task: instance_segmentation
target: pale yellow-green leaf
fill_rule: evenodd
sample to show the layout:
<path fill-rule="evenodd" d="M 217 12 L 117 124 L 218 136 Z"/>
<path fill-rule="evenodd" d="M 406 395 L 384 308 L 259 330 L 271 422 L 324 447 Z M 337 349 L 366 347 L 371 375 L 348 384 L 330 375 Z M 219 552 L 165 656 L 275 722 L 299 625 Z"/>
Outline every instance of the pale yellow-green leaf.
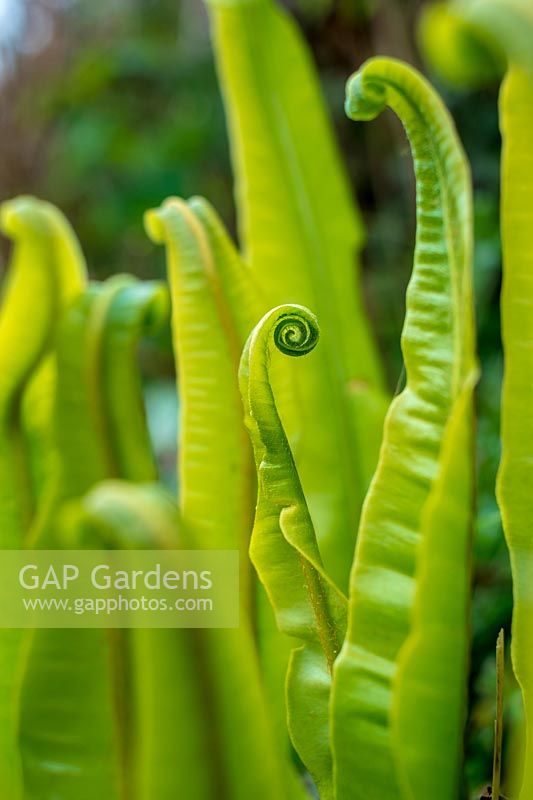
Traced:
<path fill-rule="evenodd" d="M 502 297 L 502 333 L 504 352 L 504 381 L 502 403 L 502 460 L 498 481 L 498 498 L 512 565 L 514 603 L 512 633 L 512 653 L 514 670 L 522 691 L 526 721 L 526 747 L 520 800 L 528 800 L 533 794 L 533 660 L 531 656 L 533 648 L 533 537 L 531 529 L 533 466 L 533 416 L 531 399 L 533 395 L 533 250 L 531 239 L 533 220 L 533 152 L 531 148 L 531 131 L 533 127 L 533 77 L 516 66 L 509 72 L 502 91 L 501 110 L 503 145 L 502 186 L 502 230 L 504 265 Z"/>
<path fill-rule="evenodd" d="M 0 224 L 3 232 L 13 240 L 13 253 L 3 289 L 0 310 L 0 548 L 19 548 L 23 546 L 39 500 L 45 469 L 49 464 L 48 454 L 42 440 L 44 430 L 49 430 L 55 369 L 50 351 L 58 318 L 66 305 L 82 290 L 85 279 L 85 265 L 79 246 L 67 221 L 53 206 L 30 197 L 20 197 L 3 203 L 0 209 Z M 1 630 L 0 635 L 0 795 L 19 800 L 22 791 L 17 736 L 18 692 L 20 684 L 22 632 L 15 630 Z M 32 415 L 25 414 L 25 397 L 32 397 Z"/>
<path fill-rule="evenodd" d="M 212 693 L 213 727 L 222 766 L 222 791 L 232 798 L 296 798 L 302 793 L 288 761 L 288 746 L 278 725 L 284 694 L 268 699 L 259 671 L 264 617 L 264 600 L 251 573 L 248 552 L 255 498 L 255 475 L 249 440 L 243 424 L 243 413 L 237 379 L 238 362 L 244 341 L 258 313 L 258 294 L 248 268 L 240 259 L 212 209 L 198 197 L 186 203 L 175 198 L 147 215 L 147 229 L 153 239 L 166 245 L 172 301 L 173 334 L 180 399 L 180 452 L 178 474 L 180 515 L 198 548 L 239 548 L 241 553 L 241 583 L 242 613 L 239 631 L 205 631 L 204 646 L 205 666 Z M 279 688 L 279 675 L 285 666 L 282 659 L 280 665 L 267 664 L 268 684 Z M 255 640 L 257 605 L 262 609 L 258 649 Z M 275 638 L 267 617 L 268 647 Z M 248 735 L 252 724 L 255 736 Z"/>
<path fill-rule="evenodd" d="M 348 634 L 334 668 L 332 722 L 337 800 L 403 800 L 406 781 L 411 793 L 407 797 L 424 798 L 419 768 L 426 771 L 426 764 L 413 763 L 413 754 L 405 737 L 402 710 L 411 713 L 413 698 L 403 696 L 403 683 L 396 675 L 403 658 L 411 660 L 409 671 L 421 670 L 428 681 L 426 656 L 428 623 L 421 630 L 414 617 L 423 602 L 433 625 L 448 624 L 442 617 L 438 596 L 430 592 L 423 600 L 424 584 L 418 572 L 429 502 L 436 503 L 439 515 L 448 513 L 446 502 L 434 500 L 440 475 L 442 482 L 448 429 L 466 385 L 470 386 L 475 365 L 471 273 L 472 218 L 470 178 L 467 163 L 448 112 L 428 83 L 413 69 L 393 59 L 370 59 L 348 83 L 346 109 L 350 118 L 371 121 L 388 105 L 397 113 L 406 130 L 414 160 L 417 189 L 417 232 L 413 272 L 407 292 L 407 308 L 402 340 L 407 386 L 393 401 L 387 414 L 379 463 L 363 509 L 350 585 Z M 455 610 L 458 647 L 462 649 L 453 686 L 455 705 L 449 708 L 449 719 L 438 720 L 433 705 L 419 707 L 413 734 L 413 748 L 423 746 L 422 725 L 452 725 L 455 742 L 460 735 L 461 695 L 466 683 L 464 597 Z M 466 585 L 469 563 L 467 550 L 470 504 L 463 505 L 458 513 L 462 523 L 450 548 L 461 554 L 455 566 L 459 587 Z M 442 754 L 450 774 L 457 770 L 457 753 L 452 740 Z M 462 453 L 468 475 L 471 469 L 471 447 Z M 426 561 L 437 552 L 428 546 Z M 393 730 L 393 708 L 397 715 Z"/>
<path fill-rule="evenodd" d="M 348 187 L 321 94 L 318 77 L 302 37 L 287 13 L 273 0 L 208 0 L 215 50 L 226 109 L 237 186 L 236 195 L 243 254 L 262 293 L 261 314 L 282 303 L 299 303 L 314 310 L 321 322 L 322 346 L 291 372 L 293 386 L 275 380 L 279 412 L 289 439 L 317 533 L 326 568 L 342 589 L 346 589 L 362 500 L 375 467 L 386 405 L 380 367 L 363 309 L 356 258 L 362 243 L 361 222 Z"/>

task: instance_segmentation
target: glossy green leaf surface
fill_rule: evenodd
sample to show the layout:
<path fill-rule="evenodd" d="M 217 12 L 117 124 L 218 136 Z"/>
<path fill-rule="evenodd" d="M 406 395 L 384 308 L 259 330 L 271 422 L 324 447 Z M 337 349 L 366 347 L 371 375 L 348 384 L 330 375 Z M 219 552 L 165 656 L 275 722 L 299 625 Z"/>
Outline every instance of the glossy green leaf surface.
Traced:
<path fill-rule="evenodd" d="M 426 777 L 419 772 L 437 768 L 424 762 L 424 728 L 460 723 L 466 678 L 465 589 L 468 579 L 468 540 L 470 505 L 453 510 L 454 498 L 439 496 L 453 478 L 445 460 L 465 422 L 451 423 L 467 385 L 470 389 L 475 371 L 471 278 L 471 189 L 467 163 L 450 118 L 441 101 L 424 79 L 410 67 L 389 59 L 372 59 L 348 82 L 346 109 L 351 118 L 371 121 L 388 105 L 400 116 L 413 152 L 417 189 L 417 232 L 413 272 L 407 293 L 407 308 L 402 340 L 407 387 L 393 401 L 388 412 L 379 464 L 364 505 L 350 585 L 348 634 L 334 669 L 332 718 L 337 800 L 425 797 Z M 417 694 L 431 687 L 431 648 L 439 649 L 431 639 L 439 626 L 451 636 L 458 665 L 449 689 L 441 672 L 434 689 L 443 695 L 419 708 L 415 721 L 412 716 Z M 454 608 L 442 609 L 441 598 L 428 585 L 427 570 L 451 553 L 462 554 L 455 566 L 455 581 L 461 591 Z M 454 773 L 450 782 L 457 782 L 457 740 L 461 733 L 455 727 L 453 740 L 438 736 L 443 746 L 438 770 Z M 459 524 L 454 541 L 431 544 L 422 537 L 445 530 L 448 514 L 456 514 Z M 436 719 L 445 702 L 446 691 L 455 699 L 447 720 Z M 397 669 L 416 675 L 417 685 L 401 683 Z M 471 447 L 461 453 L 471 471 Z M 415 724 L 411 742 L 405 742 L 405 730 Z"/>
<path fill-rule="evenodd" d="M 474 451 L 473 398 L 476 374 L 472 373 L 454 405 L 444 433 L 438 474 L 421 517 L 421 542 L 418 556 L 417 577 L 411 632 L 400 652 L 395 676 L 391 726 L 402 797 L 414 800 L 429 798 L 449 800 L 460 795 L 467 699 L 467 681 L 469 664 L 470 602 L 471 575 L 469 570 L 474 499 L 474 479 L 472 457 Z"/>
<path fill-rule="evenodd" d="M 316 781 L 322 798 L 333 797 L 328 711 L 331 671 L 343 640 L 346 621 L 346 599 L 335 587 L 325 573 L 312 523 L 288 441 L 277 408 L 270 377 L 271 362 L 280 357 L 274 348 L 289 356 L 307 355 L 316 345 L 319 333 L 316 318 L 307 310 L 299 306 L 285 305 L 272 310 L 258 324 L 249 338 L 241 360 L 240 381 L 258 472 L 258 499 L 251 548 L 251 557 L 273 605 L 280 630 L 295 639 L 299 647 L 293 651 L 287 682 L 288 721 L 293 742 L 300 756 Z"/>
<path fill-rule="evenodd" d="M 256 489 L 250 442 L 243 424 L 243 413 L 237 378 L 238 362 L 243 343 L 257 316 L 257 291 L 248 269 L 242 262 L 213 211 L 205 201 L 170 199 L 158 210 L 147 214 L 147 229 L 154 240 L 166 243 L 172 302 L 173 333 L 180 403 L 179 505 L 183 522 L 198 548 L 240 548 L 242 561 L 241 580 L 242 617 L 239 631 L 206 631 L 202 638 L 212 695 L 214 729 L 220 761 L 224 768 L 217 796 L 239 799 L 301 796 L 301 790 L 286 761 L 284 740 L 276 742 L 259 671 L 259 661 L 253 634 L 257 590 L 247 559 Z M 254 737 L 247 732 L 253 724 Z"/>
<path fill-rule="evenodd" d="M 51 476 L 47 498 L 32 536 L 37 547 L 58 547 L 58 532 L 65 503 L 80 497 L 97 482 L 110 477 L 151 480 L 156 472 L 146 433 L 140 436 L 142 409 L 135 345 L 143 331 L 165 318 L 169 309 L 164 286 L 140 282 L 120 276 L 102 285 L 93 285 L 69 309 L 59 327 L 57 350 L 58 377 L 55 404 L 54 438 L 56 443 L 56 468 Z M 26 799 L 48 800 L 60 796 L 66 800 L 88 800 L 98 795 L 122 800 L 126 787 L 124 709 L 122 700 L 115 694 L 114 675 L 123 655 L 120 637 L 108 631 L 74 629 L 70 630 L 37 630 L 32 639 L 22 688 L 20 734 Z M 120 360 L 120 384 L 110 375 Z M 132 430 L 137 434 L 133 449 L 128 439 Z M 121 402 L 122 415 L 117 419 L 117 404 Z"/>
<path fill-rule="evenodd" d="M 439 4 L 435 20 L 448 15 L 451 34 L 464 39 L 467 47 L 477 48 L 481 37 L 492 51 L 502 50 L 509 62 L 509 71 L 501 93 L 500 118 L 503 142 L 502 175 L 502 233 L 503 249 L 502 332 L 504 351 L 504 381 L 502 403 L 502 460 L 498 480 L 497 493 L 512 566 L 514 599 L 512 647 L 513 666 L 522 691 L 526 720 L 526 748 L 521 800 L 529 798 L 533 791 L 533 755 L 531 729 L 533 674 L 531 667 L 532 636 L 530 590 L 531 580 L 530 555 L 532 548 L 528 517 L 531 508 L 530 475 L 531 444 L 530 403 L 533 370 L 527 344 L 531 339 L 531 266 L 533 251 L 529 242 L 533 191 L 533 163 L 531 155 L 530 132 L 533 120 L 533 5 L 527 0 L 476 0 L 457 0 L 447 5 Z M 427 53 L 434 52 L 436 29 L 430 24 L 424 32 Z M 448 58 L 444 57 L 438 66 L 445 77 L 450 77 Z M 516 754 L 510 760 L 520 761 Z"/>
<path fill-rule="evenodd" d="M 208 0 L 214 43 L 226 108 L 237 187 L 237 199 L 243 251 L 262 293 L 261 314 L 281 303 L 299 303 L 313 309 L 321 321 L 322 345 L 292 375 L 295 389 L 277 390 L 278 408 L 291 445 L 317 533 L 326 568 L 341 588 L 346 589 L 362 500 L 375 466 L 385 406 L 380 370 L 362 307 L 354 258 L 362 242 L 361 222 L 349 193 L 320 93 L 317 76 L 301 37 L 288 15 L 271 0 Z"/>
<path fill-rule="evenodd" d="M 250 447 L 242 421 L 242 408 L 237 381 L 238 362 L 244 341 L 254 323 L 257 301 L 248 273 L 205 202 L 170 199 L 158 210 L 147 214 L 148 232 L 154 240 L 166 244 L 172 300 L 173 341 L 178 371 L 178 389 L 181 397 L 179 446 L 180 506 L 183 517 L 204 546 L 240 547 L 244 556 L 247 552 L 255 494 Z M 212 456 L 215 452 L 223 454 L 222 463 Z M 234 298 L 226 292 L 231 284 Z M 237 318 L 234 309 L 238 309 L 242 319 Z"/>
<path fill-rule="evenodd" d="M 34 430 L 50 422 L 50 388 L 55 378 L 54 366 L 49 355 L 57 319 L 64 306 L 82 290 L 85 278 L 83 257 L 68 223 L 59 211 L 50 205 L 29 197 L 21 197 L 3 204 L 0 209 L 0 222 L 3 232 L 14 241 L 14 251 L 4 287 L 0 312 L 0 548 L 20 548 L 24 544 L 28 526 L 34 515 L 37 497 L 35 461 L 46 460 L 42 448 L 35 447 L 36 439 L 26 429 L 23 410 L 24 397 L 30 390 L 34 401 Z M 1 630 L 0 638 L 0 795 L 17 800 L 21 797 L 21 774 L 17 740 L 17 709 L 21 662 L 22 632 L 15 630 Z"/>
<path fill-rule="evenodd" d="M 526 800 L 533 795 L 533 605 L 531 590 L 533 583 L 533 537 L 531 531 L 533 464 L 533 420 L 531 402 L 533 391 L 533 248 L 531 242 L 533 218 L 533 153 L 531 147 L 531 132 L 533 124 L 533 74 L 514 66 L 506 78 L 501 97 L 501 119 L 503 139 L 502 193 L 502 229 L 504 268 L 502 296 L 502 334 L 504 350 L 504 379 L 502 403 L 502 459 L 498 481 L 498 498 L 512 565 L 514 601 L 512 636 L 512 654 L 514 670 L 522 691 L 526 720 L 526 740 L 525 765 L 520 800 Z"/>
<path fill-rule="evenodd" d="M 124 796 L 138 800 L 173 800 L 179 796 L 210 800 L 216 796 L 225 797 L 222 778 L 217 772 L 221 756 L 217 751 L 210 714 L 210 695 L 204 667 L 197 661 L 202 654 L 199 638 L 202 632 L 176 629 L 141 629 L 120 632 L 123 648 L 123 663 L 128 679 L 129 696 L 126 712 L 126 736 Z M 173 498 L 156 485 L 138 485 L 117 481 L 97 485 L 78 503 L 70 525 L 72 541 L 85 546 L 130 549 L 187 548 L 191 546 L 179 517 L 179 512 Z"/>

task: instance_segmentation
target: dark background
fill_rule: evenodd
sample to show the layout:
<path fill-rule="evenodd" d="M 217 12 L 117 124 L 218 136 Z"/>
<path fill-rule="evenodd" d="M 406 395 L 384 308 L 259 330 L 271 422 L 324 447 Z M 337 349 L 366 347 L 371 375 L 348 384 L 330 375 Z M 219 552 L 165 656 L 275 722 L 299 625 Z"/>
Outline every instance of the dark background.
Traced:
<path fill-rule="evenodd" d="M 200 0 L 3 0 L 0 4 L 0 200 L 27 192 L 56 203 L 67 215 L 78 233 L 95 279 L 126 271 L 144 278 L 164 278 L 164 254 L 149 242 L 142 226 L 143 212 L 171 195 L 203 194 L 214 204 L 232 231 L 235 227 L 232 182 L 224 120 L 209 41 L 206 16 Z M 368 240 L 364 255 L 364 280 L 366 301 L 393 392 L 401 378 L 402 367 L 399 340 L 404 312 L 404 294 L 411 267 L 414 236 L 414 189 L 410 153 L 399 124 L 389 113 L 371 125 L 354 125 L 343 116 L 344 80 L 363 60 L 374 53 L 398 56 L 423 69 L 416 41 L 416 20 L 423 2 L 413 0 L 287 0 L 314 53 L 346 163 L 367 226 Z M 497 116 L 497 86 L 475 93 L 462 93 L 440 86 L 432 75 L 454 115 L 472 165 L 476 196 L 476 301 L 483 377 L 478 394 L 479 503 L 475 547 L 471 713 L 469 722 L 467 774 L 474 797 L 491 773 L 494 696 L 494 644 L 499 626 L 510 624 L 511 594 L 508 563 L 493 491 L 499 455 L 498 416 L 501 369 L 499 318 L 500 255 L 498 225 L 500 143 Z M 176 403 L 168 332 L 149 344 L 142 361 L 147 383 L 147 403 L 153 436 L 166 481 L 173 482 Z M 512 722 L 519 712 L 518 697 L 509 677 L 508 716 Z M 0 242 L 0 272 L 8 258 L 8 242 Z"/>

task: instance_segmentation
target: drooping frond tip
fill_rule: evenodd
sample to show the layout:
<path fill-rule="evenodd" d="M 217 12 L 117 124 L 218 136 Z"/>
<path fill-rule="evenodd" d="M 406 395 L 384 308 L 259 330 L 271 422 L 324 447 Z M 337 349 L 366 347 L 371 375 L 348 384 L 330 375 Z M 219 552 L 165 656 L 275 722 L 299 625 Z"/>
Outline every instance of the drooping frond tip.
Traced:
<path fill-rule="evenodd" d="M 375 76 L 368 78 L 364 64 L 361 69 L 352 75 L 347 82 L 346 89 L 345 112 L 350 119 L 357 121 L 371 121 L 380 115 L 387 105 L 387 90 L 385 84 L 377 80 Z"/>

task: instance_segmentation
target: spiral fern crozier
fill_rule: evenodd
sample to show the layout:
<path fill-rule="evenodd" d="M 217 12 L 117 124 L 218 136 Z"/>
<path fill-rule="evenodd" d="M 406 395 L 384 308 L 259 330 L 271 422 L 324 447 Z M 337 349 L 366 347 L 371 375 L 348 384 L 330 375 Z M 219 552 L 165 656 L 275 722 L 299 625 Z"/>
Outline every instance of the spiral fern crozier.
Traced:
<path fill-rule="evenodd" d="M 312 351 L 318 342 L 319 336 L 318 322 L 314 314 L 304 307 L 298 306 L 281 306 L 268 313 L 264 319 L 267 328 L 269 322 L 275 320 L 272 330 L 274 343 L 281 352 L 287 355 L 296 357 L 305 355 Z"/>
<path fill-rule="evenodd" d="M 265 315 L 251 333 L 243 352 L 240 371 L 241 390 L 249 409 L 248 426 L 252 433 L 252 439 L 256 434 L 265 445 L 265 437 L 272 433 L 270 445 L 277 450 L 285 450 L 288 446 L 272 389 L 269 374 L 271 359 L 272 345 L 282 353 L 294 357 L 299 357 L 310 353 L 317 345 L 320 332 L 316 316 L 307 308 L 294 304 L 285 304 L 274 308 Z M 252 385 L 254 390 L 249 390 Z M 261 391 L 256 390 L 261 386 Z"/>

